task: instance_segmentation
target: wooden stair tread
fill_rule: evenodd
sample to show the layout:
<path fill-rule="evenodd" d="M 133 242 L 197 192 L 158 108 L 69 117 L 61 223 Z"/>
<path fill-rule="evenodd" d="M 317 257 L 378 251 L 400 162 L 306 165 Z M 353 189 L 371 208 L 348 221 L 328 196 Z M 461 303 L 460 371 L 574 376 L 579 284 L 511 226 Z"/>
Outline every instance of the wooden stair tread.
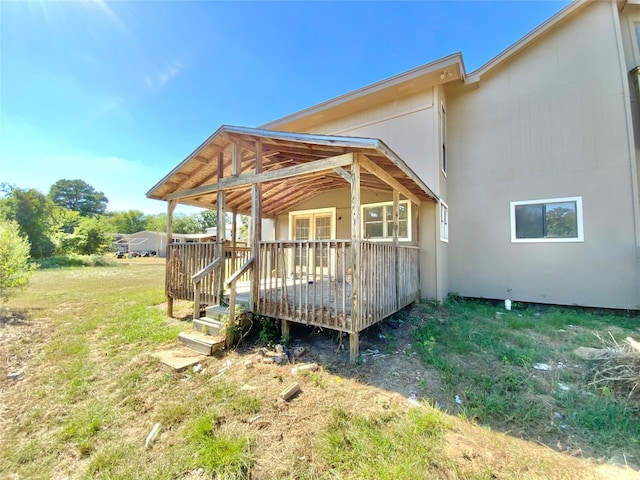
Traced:
<path fill-rule="evenodd" d="M 201 333 L 194 330 L 190 332 L 181 332 L 178 336 L 178 341 L 191 349 L 206 355 L 211 355 L 216 351 L 224 346 L 225 338 L 221 336 L 212 336 Z"/>

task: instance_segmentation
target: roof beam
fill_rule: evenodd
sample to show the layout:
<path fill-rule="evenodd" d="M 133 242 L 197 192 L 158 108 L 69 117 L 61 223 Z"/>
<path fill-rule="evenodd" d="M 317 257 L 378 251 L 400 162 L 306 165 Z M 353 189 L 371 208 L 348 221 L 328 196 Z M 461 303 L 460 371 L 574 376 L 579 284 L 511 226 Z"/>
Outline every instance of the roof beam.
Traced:
<path fill-rule="evenodd" d="M 418 206 L 421 205 L 421 200 L 397 180 L 363 154 L 360 157 L 360 163 L 362 167 L 398 191 L 408 199 Z"/>
<path fill-rule="evenodd" d="M 333 170 L 346 181 L 350 184 L 351 184 L 352 178 L 350 174 L 341 167 L 338 167 Z"/>
<path fill-rule="evenodd" d="M 353 153 L 349 153 L 333 157 L 283 168 L 254 174 L 254 173 L 241 174 L 235 177 L 227 177 L 222 179 L 217 183 L 177 192 L 171 194 L 166 196 L 166 200 L 182 199 L 199 196 L 209 193 L 217 192 L 223 190 L 283 179 L 309 174 L 344 166 L 351 164 L 353 160 Z M 403 186 L 401 192 L 406 189 Z"/>

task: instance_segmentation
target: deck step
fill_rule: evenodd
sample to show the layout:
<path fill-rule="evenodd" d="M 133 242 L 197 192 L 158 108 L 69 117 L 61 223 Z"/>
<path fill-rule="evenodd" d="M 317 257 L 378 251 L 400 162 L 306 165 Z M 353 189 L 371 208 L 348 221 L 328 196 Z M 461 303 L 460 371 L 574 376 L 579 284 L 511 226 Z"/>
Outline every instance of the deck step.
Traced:
<path fill-rule="evenodd" d="M 221 321 L 224 317 L 228 318 L 229 312 L 229 306 L 214 305 L 207 308 L 206 311 L 206 318 Z"/>
<path fill-rule="evenodd" d="M 224 331 L 225 325 L 221 322 L 210 318 L 202 317 L 203 318 L 193 320 L 193 327 L 195 331 L 200 332 L 207 335 L 214 336 L 224 336 Z"/>
<path fill-rule="evenodd" d="M 194 331 L 192 332 L 181 332 L 178 337 L 178 341 L 191 349 L 203 354 L 210 356 L 224 346 L 225 338 L 220 336 L 211 336 L 205 335 L 199 332 Z"/>

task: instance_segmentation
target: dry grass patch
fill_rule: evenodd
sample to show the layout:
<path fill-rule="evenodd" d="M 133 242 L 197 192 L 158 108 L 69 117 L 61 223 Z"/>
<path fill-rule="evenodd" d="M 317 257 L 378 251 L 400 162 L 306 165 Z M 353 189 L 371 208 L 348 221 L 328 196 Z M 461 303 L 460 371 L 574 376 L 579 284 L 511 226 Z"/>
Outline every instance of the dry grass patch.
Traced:
<path fill-rule="evenodd" d="M 315 361 L 323 366 L 316 372 L 294 376 L 290 367 L 258 363 L 254 344 L 204 359 L 199 371 L 174 372 L 148 354 L 160 349 L 175 348 L 177 332 L 189 324 L 165 317 L 162 305 L 163 264 L 138 258 L 136 262 L 119 262 L 117 267 L 58 269 L 37 272 L 29 289 L 9 303 L 0 326 L 0 366 L 3 370 L 0 404 L 0 477 L 34 478 L 179 479 L 226 478 L 274 479 L 449 478 L 607 478 L 592 462 L 559 454 L 535 443 L 519 441 L 446 414 L 431 405 L 446 392 L 446 384 L 418 360 L 406 338 L 388 331 L 385 345 L 369 345 L 366 334 L 362 348 L 378 347 L 384 354 L 352 368 L 346 364 L 349 353 L 336 348 L 330 337 L 307 337 L 304 361 Z M 295 380 L 302 391 L 288 402 L 277 395 Z M 151 447 L 145 448 L 145 439 L 156 422 L 163 425 Z M 6 380 L 6 373 L 23 367 L 24 379 L 16 381 Z M 412 407 L 407 398 L 413 395 L 428 397 L 417 407 Z M 518 352 L 504 350 L 505 357 L 518 362 Z M 401 329 L 409 332 L 409 321 Z"/>

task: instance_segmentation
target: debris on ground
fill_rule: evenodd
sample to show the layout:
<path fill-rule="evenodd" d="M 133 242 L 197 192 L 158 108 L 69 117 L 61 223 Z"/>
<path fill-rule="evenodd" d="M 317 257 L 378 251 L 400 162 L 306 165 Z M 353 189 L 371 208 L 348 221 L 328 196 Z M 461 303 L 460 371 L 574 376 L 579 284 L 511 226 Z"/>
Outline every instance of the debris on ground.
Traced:
<path fill-rule="evenodd" d="M 304 364 L 294 367 L 291 369 L 291 373 L 294 375 L 300 374 L 306 372 L 313 372 L 318 370 L 319 366 L 315 363 L 312 363 L 308 364 Z"/>
<path fill-rule="evenodd" d="M 533 365 L 533 369 L 541 371 L 547 371 L 551 370 L 550 366 L 548 364 L 542 363 L 537 363 Z"/>
<path fill-rule="evenodd" d="M 607 349 L 603 348 L 583 347 L 579 347 L 574 350 L 573 354 L 578 357 L 585 360 L 599 360 L 604 359 L 607 355 Z"/>
<path fill-rule="evenodd" d="M 279 397 L 284 400 L 286 401 L 293 397 L 295 395 L 300 391 L 300 387 L 298 383 L 297 382 L 290 385 L 284 390 L 280 393 Z"/>
<path fill-rule="evenodd" d="M 599 358 L 600 362 L 597 367 L 592 384 L 603 384 L 609 386 L 623 388 L 629 390 L 629 395 L 635 394 L 640 396 L 640 343 L 632 338 L 627 336 L 624 343 L 620 344 L 610 335 L 612 341 L 605 341 L 601 339 L 607 348 L 606 354 Z"/>
<path fill-rule="evenodd" d="M 24 369 L 20 369 L 15 371 L 8 374 L 7 377 L 8 380 L 15 380 L 15 381 L 23 379 L 25 374 Z"/>
<path fill-rule="evenodd" d="M 154 442 L 158 435 L 162 426 L 161 423 L 156 423 L 146 438 L 145 443 L 145 448 L 149 448 L 152 443 Z"/>

